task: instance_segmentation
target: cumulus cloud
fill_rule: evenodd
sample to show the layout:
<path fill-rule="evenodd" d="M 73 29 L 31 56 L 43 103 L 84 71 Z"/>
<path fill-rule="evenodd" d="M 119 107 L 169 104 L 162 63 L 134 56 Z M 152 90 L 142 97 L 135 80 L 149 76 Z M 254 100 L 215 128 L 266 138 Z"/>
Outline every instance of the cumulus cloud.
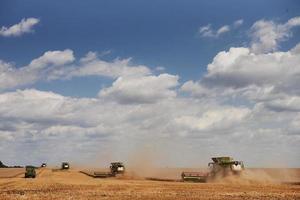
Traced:
<path fill-rule="evenodd" d="M 2 26 L 0 30 L 0 36 L 9 37 L 14 36 L 14 37 L 23 35 L 23 34 L 32 32 L 34 31 L 33 28 L 36 24 L 38 24 L 40 20 L 36 18 L 26 18 L 28 19 L 23 19 L 17 24 L 13 25 L 9 27 Z"/>
<path fill-rule="evenodd" d="M 296 112 L 300 112 L 300 96 L 291 96 L 285 95 L 284 97 L 271 100 L 266 102 L 265 105 L 268 108 L 275 111 L 279 112 L 283 111 Z"/>
<path fill-rule="evenodd" d="M 207 73 L 198 81 L 188 81 L 182 84 L 179 91 L 185 95 L 203 102 L 211 102 L 215 101 L 216 105 L 234 105 L 234 108 L 245 108 L 245 117 L 242 117 L 239 125 L 229 126 L 229 132 L 234 133 L 234 136 L 227 136 L 241 143 L 245 142 L 253 146 L 261 152 L 268 152 L 269 155 L 273 154 L 267 150 L 276 148 L 277 141 L 287 151 L 280 151 L 278 156 L 272 155 L 273 159 L 278 158 L 292 161 L 296 155 L 292 152 L 300 150 L 297 146 L 299 142 L 299 103 L 300 91 L 298 86 L 300 82 L 299 76 L 300 50 L 300 44 L 287 51 L 278 51 L 279 42 L 286 40 L 291 36 L 291 28 L 298 25 L 298 16 L 289 20 L 284 24 L 271 23 L 272 27 L 269 31 L 265 30 L 265 38 L 273 39 L 275 45 L 267 46 L 264 40 L 258 41 L 262 48 L 258 51 L 253 51 L 253 42 L 251 47 L 233 47 L 226 51 L 222 51 L 218 53 L 207 67 Z M 179 122 L 183 125 L 190 127 L 190 132 L 197 130 L 201 132 L 205 132 L 200 130 L 206 123 L 201 116 L 186 117 L 179 118 Z M 219 134 L 218 129 L 213 127 L 209 133 Z M 266 21 L 261 20 L 253 24 L 252 28 L 261 23 L 265 23 Z M 226 123 L 224 123 L 222 129 L 222 133 L 227 133 Z M 235 114 L 226 113 L 226 120 Z M 271 31 L 275 27 L 275 34 Z M 214 111 L 212 108 L 206 112 Z M 248 140 L 253 140 L 252 144 Z M 212 119 L 218 119 L 216 116 Z M 238 119 L 232 120 L 238 122 Z M 256 152 L 253 148 L 251 151 Z M 236 113 L 244 113 L 240 111 Z"/>
<path fill-rule="evenodd" d="M 299 81 L 299 72 L 300 54 L 292 49 L 292 50 L 285 52 L 277 52 L 266 54 L 259 54 L 259 55 L 251 53 L 250 49 L 246 48 L 230 48 L 229 51 L 223 51 L 217 54 L 213 60 L 214 61 L 207 66 L 208 72 L 205 76 L 206 81 L 214 82 L 214 84 L 225 85 L 238 88 L 239 87 L 244 87 L 253 84 L 262 86 L 263 85 L 276 85 L 281 88 L 288 87 L 292 82 Z"/>
<path fill-rule="evenodd" d="M 186 126 L 187 128 L 198 131 L 208 131 L 221 130 L 221 131 L 229 128 L 234 125 L 240 124 L 242 120 L 244 120 L 251 111 L 247 108 L 227 107 L 218 107 L 220 108 L 211 109 L 207 111 L 202 113 L 200 117 L 194 116 L 181 116 L 175 119 L 176 122 L 180 125 Z"/>
<path fill-rule="evenodd" d="M 221 27 L 217 30 L 217 36 L 221 35 L 222 34 L 230 31 L 230 29 L 228 25 L 225 25 Z"/>
<path fill-rule="evenodd" d="M 157 76 L 128 77 L 120 77 L 113 83 L 111 87 L 101 90 L 99 94 L 100 97 L 103 97 L 118 101 L 118 102 L 130 104 L 133 103 L 152 103 L 162 100 L 160 99 L 171 98 L 176 97 L 176 92 L 171 89 L 178 85 L 178 76 L 175 76 L 167 74 L 161 74 Z"/>
<path fill-rule="evenodd" d="M 136 76 L 147 75 L 151 74 L 151 72 L 149 68 L 145 66 L 141 65 L 132 66 L 130 63 L 131 59 L 132 58 L 124 59 L 115 59 L 114 61 L 110 62 L 104 61 L 98 58 L 97 54 L 93 52 L 89 52 L 86 56 L 81 59 L 81 61 L 80 65 L 72 67 L 65 69 L 68 73 L 62 73 L 62 76 L 68 78 L 93 75 L 104 76 L 114 78 L 116 78 L 120 76 Z"/>
<path fill-rule="evenodd" d="M 112 78 L 116 78 L 120 76 L 128 77 L 129 76 L 142 76 L 151 74 L 151 70 L 147 66 L 137 65 L 134 66 L 130 64 L 130 59 L 117 59 L 111 62 L 104 61 L 98 58 L 97 54 L 94 52 L 90 52 L 82 58 L 80 58 L 78 63 L 74 63 L 75 59 L 73 51 L 69 49 L 61 51 L 47 51 L 41 56 L 31 61 L 28 65 L 21 67 L 16 67 L 11 63 L 0 60 L 0 90 L 2 90 L 24 86 L 40 81 L 48 81 L 60 79 L 70 79 L 74 77 L 91 76 L 102 76 Z"/>
<path fill-rule="evenodd" d="M 186 82 L 182 84 L 181 88 L 180 86 L 180 91 L 186 93 L 195 97 L 208 97 L 209 95 L 213 95 L 216 93 L 213 93 L 211 88 L 206 87 L 205 85 L 198 82 L 189 80 L 189 81 Z"/>
<path fill-rule="evenodd" d="M 251 26 L 251 30 L 250 34 L 252 38 L 251 47 L 251 51 L 255 53 L 261 53 L 270 52 L 274 51 L 278 49 L 278 43 L 287 39 L 292 36 L 291 28 L 292 30 L 292 28 L 300 25 L 300 17 L 295 17 L 290 19 L 285 23 L 281 24 L 270 20 L 260 20 L 254 23 L 252 27 Z"/>
<path fill-rule="evenodd" d="M 300 95 L 300 91 L 298 87 L 300 70 L 299 72 L 300 55 L 298 49 L 299 44 L 296 47 L 286 52 L 277 52 L 265 54 L 252 54 L 249 48 L 230 48 L 229 51 L 223 51 L 218 53 L 213 60 L 207 67 L 207 74 L 198 82 L 192 81 L 188 81 L 181 86 L 181 91 L 186 92 L 196 97 L 201 98 L 208 97 L 213 98 L 222 97 L 223 100 L 227 98 L 242 98 L 253 103 L 263 102 L 264 106 L 275 111 L 283 110 L 288 111 L 297 110 L 295 106 L 296 97 Z"/>
<path fill-rule="evenodd" d="M 50 51 L 46 52 L 40 57 L 31 61 L 31 62 L 28 66 L 28 68 L 35 69 L 39 68 L 43 68 L 48 65 L 50 65 L 57 66 L 66 64 L 74 61 L 75 57 L 74 59 L 73 51 L 69 49 L 67 49 L 63 51 Z"/>
<path fill-rule="evenodd" d="M 298 166 L 299 139 L 300 99 L 299 80 L 300 44 L 287 51 L 263 52 L 253 52 L 251 47 L 233 47 L 218 53 L 207 66 L 207 71 L 200 80 L 188 80 L 184 83 L 179 82 L 179 76 L 157 71 L 153 73 L 148 66 L 140 65 L 132 65 L 129 59 L 117 59 L 110 62 L 104 61 L 94 52 L 90 52 L 85 56 L 76 60 L 71 50 L 47 52 L 24 67 L 18 68 L 11 63 L 0 61 L 1 79 L 7 78 L 0 85 L 5 88 L 11 88 L 11 85 L 3 86 L 10 82 L 15 87 L 40 80 L 37 76 L 47 80 L 66 79 L 74 77 L 95 75 L 109 77 L 113 80 L 111 85 L 102 88 L 94 98 L 76 98 L 33 89 L 0 92 L 0 149 L 5 149 L 0 156 L 7 159 L 14 159 L 16 154 L 27 159 L 24 162 L 48 159 L 57 162 L 62 160 L 87 161 L 95 160 L 95 157 L 107 158 L 107 162 L 113 159 L 124 160 L 129 157 L 132 150 L 139 151 L 135 146 L 151 146 L 155 149 L 159 149 L 160 155 L 164 152 L 168 155 L 162 162 L 169 166 L 173 160 L 176 165 L 184 163 L 197 165 L 200 153 L 206 160 L 215 155 L 231 155 L 238 158 L 247 158 L 247 164 L 259 166 L 263 165 L 287 163 L 288 166 Z M 32 152 L 33 148 L 42 149 L 30 158 L 25 156 L 27 152 Z M 297 17 L 286 22 L 291 26 L 298 25 Z M 174 149 L 182 154 L 174 153 Z"/>
<path fill-rule="evenodd" d="M 0 61 L 0 90 L 3 90 L 31 84 L 39 80 L 47 79 L 48 75 L 53 73 L 59 68 L 65 65 L 74 61 L 73 51 L 67 49 L 63 51 L 50 51 L 46 52 L 40 57 L 33 60 L 26 66 L 18 68 L 13 65 L 13 64 L 2 61 Z"/>
<path fill-rule="evenodd" d="M 251 106 L 239 106 L 232 104 L 222 104 L 210 99 L 201 99 L 186 97 L 164 97 L 150 103 L 138 102 L 126 104 L 100 96 L 96 98 L 78 98 L 66 97 L 58 94 L 31 89 L 4 93 L 0 94 L 0 117 L 1 121 L 0 130 L 1 139 L 0 146 L 9 149 L 0 157 L 11 160 L 16 152 L 21 157 L 34 148 L 42 148 L 33 158 L 20 159 L 20 162 L 36 161 L 40 158 L 56 162 L 66 159 L 70 161 L 90 161 L 100 156 L 102 161 L 109 155 L 110 159 L 125 159 L 131 154 L 130 144 L 139 144 L 139 141 L 145 142 L 158 148 L 169 153 L 165 161 L 169 163 L 171 158 L 174 158 L 172 145 L 176 145 L 176 150 L 187 153 L 184 159 L 181 158 L 174 163 L 191 162 L 200 154 L 190 154 L 188 150 L 204 152 L 207 159 L 211 156 L 217 154 L 228 154 L 238 157 L 249 155 L 245 152 L 235 150 L 240 148 L 253 153 L 253 147 L 258 148 L 268 157 L 275 158 L 272 149 L 266 149 L 278 144 L 286 148 L 291 144 L 288 137 L 293 137 L 295 143 L 298 133 L 296 123 L 289 125 L 295 118 L 296 112 L 284 112 L 276 113 L 264 106 L 259 105 Z M 286 158 L 296 156 L 290 152 L 287 157 L 282 151 L 275 155 L 281 154 L 286 156 Z M 148 85 L 141 85 L 141 89 L 149 89 Z M 252 144 L 253 140 L 261 142 Z M 254 160 L 247 158 L 248 163 Z M 164 145 L 155 146 L 159 142 Z M 283 124 L 278 130 L 278 125 L 283 123 Z M 14 148 L 15 152 L 11 149 L 9 145 Z M 286 134 L 287 129 L 291 134 Z M 186 145 L 190 146 L 187 150 Z"/>
<path fill-rule="evenodd" d="M 114 151 L 118 151 L 118 147 L 122 148 L 122 155 L 125 156 L 131 149 L 126 149 L 129 143 L 139 137 L 152 138 L 163 140 L 170 141 L 170 138 L 184 138 L 194 134 L 194 137 L 200 137 L 199 132 L 200 131 L 209 138 L 215 137 L 208 132 L 217 129 L 228 128 L 240 124 L 247 114 L 247 110 L 243 108 L 225 107 L 219 105 L 217 110 L 215 106 L 207 102 L 201 103 L 191 99 L 171 98 L 161 98 L 154 102 L 143 104 L 138 103 L 125 105 L 102 97 L 96 98 L 77 98 L 65 97 L 61 95 L 50 92 L 46 92 L 30 89 L 4 93 L 0 94 L 0 117 L 1 121 L 0 134 L 3 138 L 0 142 L 1 146 L 5 146 L 13 142 L 18 151 L 22 150 L 18 155 L 22 154 L 26 145 L 23 143 L 30 143 L 32 148 L 33 144 L 38 145 L 42 145 L 45 152 L 39 152 L 46 157 L 53 157 L 53 145 L 55 145 L 56 159 L 72 159 L 72 155 L 80 155 L 84 157 L 84 151 L 89 151 L 94 156 L 99 152 L 93 148 L 106 141 L 106 145 L 110 145 L 115 141 L 117 142 L 117 148 L 114 144 Z M 146 85 L 139 86 L 146 90 L 152 89 Z M 79 145 L 78 150 L 70 151 L 70 148 L 74 149 L 74 145 Z M 187 123 L 187 118 L 193 119 L 191 124 Z M 232 118 L 226 118 L 225 113 L 232 115 Z M 105 151 L 105 144 L 104 144 L 101 151 Z M 18 143 L 24 144 L 18 148 Z M 169 86 L 175 85 L 172 81 Z M 155 79 L 154 76 L 149 79 Z M 205 121 L 206 125 L 202 125 Z"/>

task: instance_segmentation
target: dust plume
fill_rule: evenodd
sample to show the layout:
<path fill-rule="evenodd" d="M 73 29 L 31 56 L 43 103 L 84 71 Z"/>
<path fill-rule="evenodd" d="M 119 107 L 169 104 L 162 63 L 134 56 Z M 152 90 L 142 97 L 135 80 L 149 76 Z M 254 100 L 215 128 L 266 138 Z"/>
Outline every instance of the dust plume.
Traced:
<path fill-rule="evenodd" d="M 141 145 L 129 155 L 128 162 L 128 171 L 136 177 L 141 177 L 139 178 L 146 177 L 155 176 L 159 171 L 156 165 L 159 160 L 164 158 L 163 157 L 161 153 L 160 155 L 158 152 L 157 146 L 155 149 L 153 146 L 147 145 Z"/>

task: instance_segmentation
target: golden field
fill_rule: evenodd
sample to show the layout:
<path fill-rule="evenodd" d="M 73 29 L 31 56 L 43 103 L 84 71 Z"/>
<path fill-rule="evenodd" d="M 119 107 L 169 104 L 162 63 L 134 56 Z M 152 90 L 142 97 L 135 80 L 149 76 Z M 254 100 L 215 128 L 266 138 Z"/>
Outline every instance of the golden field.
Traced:
<path fill-rule="evenodd" d="M 82 200 L 95 199 L 164 199 L 172 200 L 181 199 L 270 199 L 300 199 L 300 186 L 297 182 L 286 184 L 278 181 L 280 177 L 287 177 L 282 182 L 287 182 L 299 180 L 300 174 L 300 169 L 286 170 L 279 173 L 275 170 L 265 170 L 262 174 L 261 170 L 251 170 L 247 177 L 236 179 L 230 179 L 212 183 L 196 183 L 176 182 L 154 181 L 146 180 L 142 178 L 134 178 L 131 176 L 116 178 L 96 179 L 85 175 L 74 169 L 67 171 L 54 171 L 50 169 L 39 169 L 37 178 L 33 179 L 25 179 L 23 174 L 19 174 L 21 169 L 0 169 L 0 199 L 28 199 L 32 200 L 49 199 L 78 199 Z M 258 178 L 253 178 L 253 174 L 256 174 Z M 175 174 L 175 170 L 168 170 Z M 273 180 L 271 176 L 276 177 Z M 6 178 L 9 176 L 14 178 Z"/>

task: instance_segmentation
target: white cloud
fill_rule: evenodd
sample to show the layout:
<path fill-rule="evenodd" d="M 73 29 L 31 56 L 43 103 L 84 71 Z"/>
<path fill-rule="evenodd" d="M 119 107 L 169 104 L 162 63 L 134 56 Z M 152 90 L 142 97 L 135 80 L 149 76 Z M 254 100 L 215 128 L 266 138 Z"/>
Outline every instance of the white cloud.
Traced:
<path fill-rule="evenodd" d="M 208 25 L 200 27 L 199 29 L 199 33 L 201 36 L 202 37 L 214 37 L 216 38 L 225 33 L 230 31 L 230 27 L 227 25 L 225 25 L 221 27 L 217 30 L 214 30 L 212 29 L 210 24 L 208 24 Z"/>
<path fill-rule="evenodd" d="M 296 17 L 289 19 L 287 23 L 284 25 L 290 28 L 297 26 L 299 26 L 300 24 L 300 17 Z"/>
<path fill-rule="evenodd" d="M 254 106 L 253 109 L 266 110 L 276 113 L 284 113 L 299 113 L 299 103 L 300 91 L 298 86 L 300 82 L 299 73 L 300 75 L 300 54 L 299 44 L 287 52 L 279 52 L 255 54 L 251 52 L 249 48 L 230 48 L 229 51 L 223 51 L 218 53 L 213 60 L 207 67 L 207 73 L 200 81 L 188 81 L 181 86 L 180 91 L 188 94 L 195 98 L 204 100 L 213 99 L 217 100 L 219 103 L 238 102 L 248 106 Z M 280 120 L 285 120 L 292 116 L 284 117 Z M 270 118 L 274 120 L 276 117 L 271 114 Z"/>
<path fill-rule="evenodd" d="M 265 158 L 272 158 L 275 162 L 278 154 L 283 155 L 286 159 L 295 157 L 297 150 L 297 146 L 292 146 L 289 138 L 293 138 L 293 143 L 297 143 L 297 134 L 296 118 L 297 112 L 285 112 L 275 113 L 262 106 L 249 107 L 233 105 L 224 105 L 206 98 L 200 101 L 195 98 L 174 96 L 170 98 L 161 98 L 151 103 L 120 104 L 105 97 L 93 98 L 72 98 L 49 92 L 44 92 L 32 89 L 0 94 L 0 133 L 1 137 L 0 146 L 6 149 L 5 154 L 0 154 L 3 160 L 13 159 L 16 155 L 20 156 L 19 162 L 33 162 L 37 163 L 45 159 L 49 162 L 56 163 L 66 159 L 70 161 L 84 162 L 93 161 L 95 157 L 100 156 L 102 162 L 108 162 L 112 159 L 118 159 L 125 160 L 132 155 L 132 151 L 142 151 L 144 147 L 131 149 L 130 147 L 143 144 L 154 145 L 154 149 L 159 149 L 159 153 L 167 152 L 168 156 L 161 162 L 167 164 L 177 157 L 172 153 L 175 147 L 177 151 L 184 152 L 185 156 L 174 161 L 178 165 L 194 160 L 199 154 L 191 154 L 197 149 L 208 159 L 211 155 L 222 154 L 229 154 L 240 158 L 246 155 L 248 164 L 252 163 L 262 165 L 267 163 L 255 163 L 255 158 L 248 157 L 249 152 L 256 154 L 265 151 Z M 273 154 L 273 146 L 280 146 L 292 152 L 277 151 L 276 155 Z M 22 158 L 34 148 L 42 149 L 30 157 Z M 148 84 L 139 86 L 145 90 L 149 89 Z M 288 165 L 294 165 L 298 162 L 294 161 Z M 293 121 L 294 126 L 288 125 Z M 52 153 L 55 148 L 55 155 Z"/>
<path fill-rule="evenodd" d="M 128 77 L 120 77 L 113 83 L 111 87 L 100 90 L 99 96 L 115 100 L 121 103 L 129 104 L 136 103 L 154 103 L 161 100 L 161 99 L 170 98 L 176 97 L 176 92 L 171 90 L 178 85 L 178 76 L 175 76 L 167 74 L 161 74 L 157 76 Z"/>
<path fill-rule="evenodd" d="M 58 66 L 60 65 L 64 65 L 68 63 L 73 62 L 75 59 L 73 53 L 73 51 L 69 49 L 67 49 L 63 51 L 48 51 L 46 52 L 40 57 L 31 61 L 31 62 L 28 66 L 28 68 L 35 69 L 39 68 L 43 68 L 48 65 Z"/>
<path fill-rule="evenodd" d="M 252 27 L 251 28 L 251 35 L 252 39 L 251 46 L 251 51 L 255 53 L 261 53 L 270 52 L 274 51 L 278 49 L 278 43 L 287 39 L 292 36 L 291 30 L 292 28 L 300 25 L 300 17 L 294 17 L 287 22 L 283 24 L 280 24 L 273 21 L 264 20 L 260 20 L 254 23 Z"/>
<path fill-rule="evenodd" d="M 179 81 L 179 76 L 165 73 L 153 72 L 145 65 L 131 65 L 130 59 L 116 60 L 109 62 L 99 59 L 97 53 L 91 52 L 76 61 L 71 50 L 47 52 L 26 66 L 18 68 L 11 63 L 0 61 L 0 81 L 5 80 L 0 85 L 4 88 L 18 87 L 41 79 L 46 80 L 65 79 L 77 76 L 89 76 L 93 75 L 109 77 L 113 79 L 112 85 L 101 88 L 96 98 L 75 98 L 31 89 L 0 93 L 0 148 L 6 151 L 0 151 L 0 158 L 14 160 L 17 154 L 21 162 L 42 161 L 46 160 L 57 162 L 62 160 L 90 162 L 99 157 L 101 161 L 122 160 L 129 160 L 132 151 L 141 152 L 145 146 L 151 146 L 161 154 L 169 155 L 160 161 L 169 167 L 172 160 L 177 166 L 183 163 L 199 165 L 199 154 L 206 159 L 214 155 L 231 155 L 238 158 L 246 158 L 247 165 L 263 166 L 272 163 L 272 167 L 277 164 L 287 163 L 288 166 L 299 166 L 299 144 L 300 94 L 299 83 L 300 43 L 288 51 L 279 51 L 268 53 L 253 53 L 250 47 L 236 47 L 218 53 L 207 67 L 207 73 L 199 80 L 188 80 L 182 85 Z M 298 25 L 297 17 L 287 21 L 288 26 Z M 174 149 L 182 154 L 174 154 Z M 29 157 L 27 152 L 32 152 Z"/>
<path fill-rule="evenodd" d="M 283 160 L 296 163 L 293 161 L 297 156 L 294 152 L 299 152 L 299 147 L 297 147 L 300 141 L 299 136 L 299 114 L 300 110 L 299 106 L 300 92 L 298 85 L 300 84 L 299 72 L 300 66 L 300 44 L 287 51 L 278 51 L 279 43 L 291 37 L 292 33 L 291 28 L 299 25 L 299 18 L 296 17 L 283 24 L 277 24 L 273 22 L 261 20 L 255 23 L 252 27 L 252 31 L 257 28 L 257 48 L 255 52 L 253 42 L 251 47 L 233 47 L 226 51 L 222 51 L 218 53 L 207 67 L 207 72 L 199 81 L 188 81 L 181 85 L 179 91 L 190 98 L 197 99 L 201 102 L 215 102 L 217 110 L 222 110 L 217 105 L 230 105 L 236 108 L 243 106 L 249 111 L 241 121 L 239 125 L 236 124 L 240 121 L 235 119 L 236 123 L 227 130 L 225 122 L 220 125 L 222 132 L 216 128 L 200 129 L 209 127 L 210 123 L 204 123 L 210 120 L 203 120 L 202 115 L 187 116 L 182 118 L 179 117 L 179 122 L 186 127 L 190 127 L 190 132 L 197 131 L 201 133 L 208 131 L 216 136 L 222 133 L 233 133 L 226 138 L 241 144 L 245 142 L 252 147 L 251 153 L 268 152 L 269 158 L 263 158 L 279 162 Z M 278 155 L 272 154 L 271 149 L 276 149 L 279 145 L 283 150 L 277 151 Z M 226 114 L 226 119 L 236 114 Z M 243 149 L 238 144 L 235 148 Z M 211 107 L 207 112 L 214 111 Z M 217 116 L 211 119 L 219 119 Z M 247 157 L 251 157 L 244 152 Z"/>
<path fill-rule="evenodd" d="M 80 62 L 85 63 L 90 62 L 97 59 L 97 57 L 98 57 L 96 52 L 93 52 L 91 51 L 87 53 L 84 57 L 80 59 Z"/>
<path fill-rule="evenodd" d="M 206 81 L 210 81 L 216 84 L 233 87 L 244 87 L 252 84 L 259 85 L 276 85 L 279 87 L 289 87 L 289 84 L 293 84 L 293 81 L 299 81 L 300 65 L 300 54 L 293 50 L 285 52 L 277 52 L 266 54 L 254 54 L 250 52 L 250 49 L 246 48 L 230 48 L 230 50 L 226 52 L 226 51 L 219 52 L 208 66 L 208 72 L 205 76 Z"/>
<path fill-rule="evenodd" d="M 182 85 L 180 89 L 181 92 L 184 92 L 195 97 L 208 97 L 210 95 L 214 95 L 215 93 L 211 91 L 213 90 L 204 86 L 206 85 L 203 85 L 197 82 L 193 81 L 188 81 L 183 84 Z"/>
<path fill-rule="evenodd" d="M 198 131 L 204 131 L 223 130 L 227 129 L 234 125 L 240 124 L 242 120 L 244 120 L 251 111 L 247 108 L 225 107 L 221 107 L 219 108 L 211 109 L 203 113 L 202 114 L 202 115 L 198 117 L 194 116 L 181 116 L 175 119 L 176 123 L 180 125 L 186 126 L 187 128 Z"/>
<path fill-rule="evenodd" d="M 227 25 L 225 25 L 223 26 L 217 30 L 216 36 L 218 36 L 225 33 L 230 31 L 230 27 Z"/>
<path fill-rule="evenodd" d="M 199 32 L 202 37 L 214 37 L 215 35 L 213 32 L 212 28 L 211 30 L 211 26 L 209 23 L 208 25 L 200 27 L 198 32 Z"/>
<path fill-rule="evenodd" d="M 120 76 L 137 76 L 150 75 L 151 71 L 148 67 L 141 65 L 130 65 L 130 59 L 117 59 L 111 62 L 104 61 L 98 58 L 96 53 L 90 52 L 80 60 L 79 64 L 74 64 L 75 58 L 72 50 L 67 49 L 62 51 L 47 51 L 41 56 L 31 61 L 28 65 L 21 67 L 15 67 L 12 63 L 8 63 L 0 60 L 0 90 L 2 90 L 24 86 L 40 81 L 63 79 L 70 79 L 74 77 L 91 76 L 103 76 L 112 78 L 116 78 Z"/>
<path fill-rule="evenodd" d="M 217 38 L 226 33 L 226 32 L 230 32 L 233 28 L 237 28 L 243 24 L 243 19 L 239 19 L 241 20 L 237 20 L 231 25 L 224 25 L 219 28 L 216 30 L 213 29 L 211 25 L 212 24 L 205 25 L 207 26 L 202 26 L 198 29 L 198 33 L 199 33 L 201 37 L 208 37 Z"/>
<path fill-rule="evenodd" d="M 236 20 L 233 24 L 234 27 L 238 27 L 242 25 L 244 22 L 244 20 L 242 19 L 238 19 L 240 20 Z"/>
<path fill-rule="evenodd" d="M 9 27 L 2 26 L 2 27 L 0 30 L 0 36 L 8 37 L 13 36 L 20 36 L 24 34 L 25 33 L 29 33 L 34 31 L 33 28 L 36 24 L 38 24 L 40 20 L 36 18 L 26 18 L 28 19 L 23 19 L 17 24 L 13 25 Z"/>
<path fill-rule="evenodd" d="M 61 77 L 53 77 L 56 78 L 68 78 L 85 76 L 89 76 L 93 75 L 110 77 L 112 78 L 116 78 L 120 76 L 136 76 L 152 74 L 149 68 L 145 66 L 141 65 L 138 65 L 134 66 L 130 64 L 131 58 L 125 59 L 117 59 L 111 62 L 104 61 L 99 59 L 96 55 L 90 52 L 85 57 L 81 59 L 82 63 L 78 66 L 70 67 L 63 70 L 67 73 L 62 73 Z"/>
<path fill-rule="evenodd" d="M 300 112 L 300 96 L 291 96 L 285 95 L 285 96 L 281 98 L 277 98 L 266 102 L 265 105 L 268 108 L 272 110 L 280 112 L 283 111 Z"/>
<path fill-rule="evenodd" d="M 5 63 L 4 61 L 0 61 L 0 90 L 3 90 L 11 88 L 18 87 L 26 85 L 31 84 L 39 80 L 45 80 L 51 74 L 56 70 L 64 66 L 64 65 L 74 61 L 73 51 L 67 49 L 63 51 L 50 51 L 46 52 L 38 58 L 31 61 L 29 65 L 22 67 L 18 68 L 14 66 L 10 63 Z"/>

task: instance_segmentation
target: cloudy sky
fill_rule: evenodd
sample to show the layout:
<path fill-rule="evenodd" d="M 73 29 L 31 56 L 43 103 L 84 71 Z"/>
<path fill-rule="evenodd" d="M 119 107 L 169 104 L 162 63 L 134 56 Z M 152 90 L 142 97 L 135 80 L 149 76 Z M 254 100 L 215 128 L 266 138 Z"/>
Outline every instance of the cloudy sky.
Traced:
<path fill-rule="evenodd" d="M 39 164 L 44 161 L 57 166 L 62 160 L 78 164 L 88 162 L 92 165 L 104 165 L 111 161 L 118 160 L 131 164 L 140 159 L 159 166 L 181 166 L 192 167 L 205 165 L 212 156 L 230 155 L 245 162 L 247 166 L 273 166 L 300 167 L 300 2 L 295 0 L 239 1 L 235 0 L 197 1 L 142 1 L 138 0 L 120 1 L 111 0 L 69 1 L 10 0 L 1 0 L 0 5 L 0 160 L 8 164 Z"/>

